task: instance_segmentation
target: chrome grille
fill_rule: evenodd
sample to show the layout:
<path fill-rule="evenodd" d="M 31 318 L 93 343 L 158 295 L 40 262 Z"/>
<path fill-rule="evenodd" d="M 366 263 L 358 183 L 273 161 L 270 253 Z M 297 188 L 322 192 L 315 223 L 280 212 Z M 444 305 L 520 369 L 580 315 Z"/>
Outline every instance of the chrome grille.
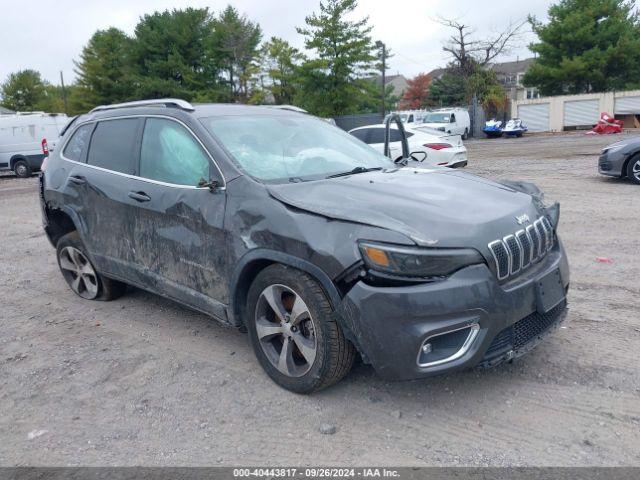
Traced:
<path fill-rule="evenodd" d="M 527 226 L 525 230 L 520 230 L 501 239 L 495 240 L 487 245 L 491 252 L 495 262 L 497 279 L 503 280 L 519 272 L 544 257 L 548 250 L 552 249 L 554 242 L 554 233 L 550 221 L 545 217 L 540 217 L 531 225 Z"/>
<path fill-rule="evenodd" d="M 532 243 L 529 236 L 525 230 L 521 230 L 516 233 L 516 237 L 518 240 L 522 249 L 522 268 L 526 268 L 530 265 L 532 258 Z"/>

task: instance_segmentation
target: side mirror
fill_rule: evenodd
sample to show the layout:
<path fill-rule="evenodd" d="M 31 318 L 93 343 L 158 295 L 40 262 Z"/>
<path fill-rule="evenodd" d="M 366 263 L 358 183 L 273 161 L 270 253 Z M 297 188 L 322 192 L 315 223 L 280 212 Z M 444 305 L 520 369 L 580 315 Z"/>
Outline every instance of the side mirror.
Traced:
<path fill-rule="evenodd" d="M 418 162 L 423 162 L 427 157 L 427 153 L 424 151 L 415 151 L 417 152 L 412 152 L 410 155 L 411 159 Z"/>

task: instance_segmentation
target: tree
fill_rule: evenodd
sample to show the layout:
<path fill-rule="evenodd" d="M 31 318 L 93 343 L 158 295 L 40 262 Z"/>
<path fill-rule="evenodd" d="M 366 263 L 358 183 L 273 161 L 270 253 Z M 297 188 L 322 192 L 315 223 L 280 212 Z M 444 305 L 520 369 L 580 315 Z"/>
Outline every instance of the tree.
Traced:
<path fill-rule="evenodd" d="M 205 54 L 207 39 L 211 33 L 211 20 L 208 9 L 187 8 L 183 10 L 173 10 L 144 15 L 136 26 L 132 54 L 134 69 L 135 96 L 139 98 L 155 98 L 176 96 L 190 100 L 197 96 L 199 92 L 215 86 L 215 77 L 206 74 L 208 58 Z"/>
<path fill-rule="evenodd" d="M 534 17 L 529 18 L 533 30 L 538 36 L 538 41 L 529 47 L 538 57 L 523 79 L 525 85 L 538 87 L 543 95 L 570 94 L 629 89 L 640 84 L 640 21 L 632 0 L 562 0 L 548 9 L 548 23 L 543 24 Z"/>
<path fill-rule="evenodd" d="M 269 82 L 266 88 L 272 95 L 276 104 L 289 104 L 293 103 L 296 91 L 297 71 L 299 64 L 304 58 L 301 52 L 286 41 L 277 37 L 271 37 L 271 39 L 263 45 L 262 49 L 263 57 L 263 67 L 269 79 Z"/>
<path fill-rule="evenodd" d="M 368 25 L 368 16 L 356 22 L 345 19 L 357 6 L 357 0 L 320 0 L 320 12 L 306 17 L 306 27 L 296 29 L 305 37 L 305 48 L 316 52 L 317 58 L 307 61 L 301 69 L 301 88 L 296 97 L 310 112 L 324 116 L 331 116 L 355 113 L 363 102 L 371 93 L 370 83 L 365 77 L 370 74 L 376 60 L 370 35 L 372 27 Z"/>
<path fill-rule="evenodd" d="M 0 92 L 2 99 L 2 106 L 17 111 L 26 111 L 37 110 L 39 105 L 46 97 L 45 90 L 47 83 L 41 77 L 40 73 L 31 69 L 27 69 L 10 74 L 5 82 L 0 87 Z"/>
<path fill-rule="evenodd" d="M 511 22 L 501 31 L 485 38 L 476 38 L 474 29 L 470 25 L 454 20 L 438 17 L 437 22 L 455 31 L 444 44 L 443 50 L 450 55 L 451 61 L 444 75 L 431 84 L 430 103 L 444 105 L 460 105 L 464 103 L 470 103 L 474 97 L 492 109 L 498 108 L 503 102 L 504 94 L 494 73 L 489 70 L 490 65 L 501 55 L 509 52 L 519 38 L 523 25 L 527 22 Z"/>
<path fill-rule="evenodd" d="M 213 32 L 210 39 L 210 48 L 212 59 L 224 73 L 229 93 L 228 100 L 234 101 L 247 102 L 251 94 L 250 88 L 259 70 L 257 62 L 259 55 L 258 47 L 263 33 L 259 25 L 248 20 L 246 16 L 242 15 L 233 7 L 229 4 L 213 22 Z"/>
<path fill-rule="evenodd" d="M 484 109 L 488 117 L 498 117 L 503 114 L 507 106 L 508 100 L 504 90 L 498 81 L 496 73 L 492 70 L 482 70 L 478 69 L 468 80 L 466 86 L 467 90 L 466 101 L 470 102 L 475 94 L 477 99 Z"/>
<path fill-rule="evenodd" d="M 435 19 L 441 24 L 454 30 L 454 32 L 444 44 L 443 50 L 449 54 L 454 66 L 465 79 L 470 77 L 480 68 L 485 68 L 499 56 L 508 52 L 520 36 L 521 30 L 525 22 L 511 22 L 501 31 L 486 38 L 479 39 L 474 37 L 475 31 L 471 26 L 460 22 L 442 17 Z"/>
<path fill-rule="evenodd" d="M 132 58 L 133 40 L 120 30 L 113 28 L 105 30 L 99 30 L 92 36 L 80 55 L 80 60 L 75 62 L 77 78 L 79 102 L 88 109 L 97 105 L 121 102 L 135 97 L 132 74 L 134 70 Z"/>
<path fill-rule="evenodd" d="M 404 109 L 417 109 L 427 106 L 427 100 L 429 93 L 429 86 L 432 80 L 431 76 L 427 74 L 422 73 L 411 79 L 407 80 L 408 88 L 404 93 L 399 105 L 399 108 Z"/>
<path fill-rule="evenodd" d="M 454 69 L 447 69 L 442 77 L 432 81 L 429 90 L 429 96 L 428 101 L 431 106 L 458 106 L 464 104 L 467 96 L 467 89 L 465 81 L 461 76 L 454 73 Z"/>

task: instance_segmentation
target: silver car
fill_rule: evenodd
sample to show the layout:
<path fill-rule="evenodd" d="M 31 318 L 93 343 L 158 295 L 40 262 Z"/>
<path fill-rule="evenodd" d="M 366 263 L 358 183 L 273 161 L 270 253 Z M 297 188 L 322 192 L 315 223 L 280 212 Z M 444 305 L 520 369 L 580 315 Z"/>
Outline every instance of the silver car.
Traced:
<path fill-rule="evenodd" d="M 602 152 L 599 158 L 598 169 L 599 173 L 605 175 L 619 177 L 627 177 L 636 184 L 640 184 L 640 137 L 634 137 L 613 144 L 606 147 Z"/>

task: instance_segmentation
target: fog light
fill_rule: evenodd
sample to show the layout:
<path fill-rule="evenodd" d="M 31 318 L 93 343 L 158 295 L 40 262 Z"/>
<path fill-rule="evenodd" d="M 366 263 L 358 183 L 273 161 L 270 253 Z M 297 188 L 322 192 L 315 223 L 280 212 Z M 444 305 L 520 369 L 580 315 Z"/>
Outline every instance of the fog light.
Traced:
<path fill-rule="evenodd" d="M 427 337 L 420 347 L 418 354 L 417 362 L 420 367 L 430 367 L 453 361 L 462 357 L 470 348 L 479 333 L 480 327 L 477 323 L 468 325 Z"/>

